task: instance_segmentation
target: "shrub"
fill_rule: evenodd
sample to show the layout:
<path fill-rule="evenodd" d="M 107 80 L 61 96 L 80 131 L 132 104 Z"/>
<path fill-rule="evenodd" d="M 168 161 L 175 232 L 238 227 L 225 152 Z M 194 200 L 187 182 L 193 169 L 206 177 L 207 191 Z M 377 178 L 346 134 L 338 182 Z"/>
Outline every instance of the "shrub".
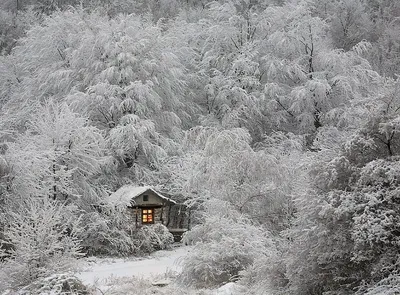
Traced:
<path fill-rule="evenodd" d="M 123 256 L 129 255 L 134 253 L 137 251 L 137 247 L 134 242 L 130 233 L 135 230 L 134 225 L 129 221 L 124 213 L 118 210 L 108 209 L 112 211 L 94 212 L 90 212 L 84 213 L 81 219 L 82 226 L 84 229 L 80 234 L 81 244 L 87 255 L 100 255 Z"/>
<path fill-rule="evenodd" d="M 285 254 L 282 250 L 289 244 L 285 239 L 279 239 L 275 237 L 277 246 L 267 255 L 261 255 L 247 268 L 241 273 L 240 285 L 241 284 L 246 286 L 246 291 L 242 294 L 251 295 L 264 295 L 273 294 L 277 295 L 282 294 L 287 294 L 287 290 L 286 287 L 288 283 L 286 276 L 286 266 L 284 262 Z"/>
<path fill-rule="evenodd" d="M 67 206 L 46 199 L 37 199 L 29 198 L 24 201 L 22 205 L 13 212 L 9 213 L 5 222 L 4 236 L 5 242 L 12 244 L 12 248 L 7 250 L 0 247 L 0 256 L 5 257 L 3 262 L 0 263 L 1 274 L 0 274 L 2 285 L 0 283 L 0 289 L 9 287 L 14 289 L 28 284 L 39 278 L 42 278 L 54 273 L 66 271 L 74 267 L 75 258 L 82 255 L 77 234 L 78 230 L 75 226 L 79 220 L 73 221 L 66 220 L 64 211 L 68 211 Z"/>
<path fill-rule="evenodd" d="M 268 246 L 269 240 L 266 236 L 266 232 L 261 229 L 250 224 L 247 220 L 243 219 L 234 220 L 227 218 L 209 217 L 203 225 L 199 225 L 195 227 L 189 232 L 184 235 L 184 243 L 195 243 L 194 249 L 186 258 L 183 262 L 183 271 L 179 278 L 183 284 L 198 287 L 214 287 L 230 281 L 234 281 L 238 279 L 240 272 L 250 265 L 259 257 L 264 255 L 265 249 L 270 249 L 271 245 Z"/>
<path fill-rule="evenodd" d="M 155 225 L 145 226 L 139 229 L 134 235 L 135 243 L 137 244 L 137 248 L 140 252 L 149 253 L 159 250 L 168 249 L 174 241 L 173 235 L 169 232 L 168 228 L 161 224 L 153 224 Z"/>
<path fill-rule="evenodd" d="M 35 281 L 29 285 L 23 288 L 18 292 L 20 295 L 43 294 L 62 295 L 60 294 L 67 295 L 67 294 L 74 295 L 81 295 L 90 294 L 89 291 L 83 283 L 79 279 L 74 276 L 70 274 L 66 273 L 67 274 L 55 274 L 48 277 L 39 279 Z"/>
<path fill-rule="evenodd" d="M 400 275 L 398 274 L 392 274 L 373 285 L 368 287 L 367 290 L 360 290 L 362 291 L 355 293 L 358 295 L 364 294 L 365 295 L 377 295 L 382 294 L 391 295 L 400 294 Z"/>

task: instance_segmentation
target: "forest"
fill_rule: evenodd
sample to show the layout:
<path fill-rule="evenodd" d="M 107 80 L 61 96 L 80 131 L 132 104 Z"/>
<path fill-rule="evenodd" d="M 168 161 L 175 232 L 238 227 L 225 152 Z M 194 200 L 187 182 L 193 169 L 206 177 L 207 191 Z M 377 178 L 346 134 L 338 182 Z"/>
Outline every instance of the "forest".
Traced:
<path fill-rule="evenodd" d="M 238 294 L 249 295 L 287 294 L 292 295 L 400 294 L 400 80 L 400 0 L 4 0 L 0 0 L 0 294 L 91 294 L 90 290 L 41 293 L 39 289 L 49 277 L 73 270 L 85 256 L 141 256 L 162 248 L 150 239 L 158 233 L 138 229 L 128 221 L 124 209 L 109 203 L 109 195 L 125 184 L 150 185 L 177 198 L 195 211 L 195 224 L 183 239 L 193 249 L 182 263 L 182 272 L 177 276 L 174 293 L 148 293 L 131 290 L 129 294 L 190 294 L 196 294 L 232 282 L 243 287 Z"/>

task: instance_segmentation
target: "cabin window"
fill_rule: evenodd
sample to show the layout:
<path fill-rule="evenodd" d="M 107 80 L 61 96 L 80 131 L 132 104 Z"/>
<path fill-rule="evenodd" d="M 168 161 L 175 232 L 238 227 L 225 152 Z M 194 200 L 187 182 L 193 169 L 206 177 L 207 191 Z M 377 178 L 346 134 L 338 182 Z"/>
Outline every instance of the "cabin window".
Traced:
<path fill-rule="evenodd" d="M 142 209 L 142 222 L 143 224 L 154 223 L 154 218 L 153 213 L 154 213 L 153 209 Z"/>
<path fill-rule="evenodd" d="M 143 195 L 143 201 L 146 202 L 148 201 L 148 195 Z"/>

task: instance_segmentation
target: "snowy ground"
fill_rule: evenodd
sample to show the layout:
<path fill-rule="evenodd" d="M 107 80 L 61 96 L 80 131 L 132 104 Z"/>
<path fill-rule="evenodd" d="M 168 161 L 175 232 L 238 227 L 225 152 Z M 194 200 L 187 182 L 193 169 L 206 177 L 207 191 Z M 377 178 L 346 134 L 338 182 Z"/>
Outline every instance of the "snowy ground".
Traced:
<path fill-rule="evenodd" d="M 169 251 L 159 251 L 144 259 L 139 259 L 133 258 L 129 259 L 97 259 L 88 259 L 83 267 L 85 270 L 77 275 L 85 284 L 90 285 L 101 282 L 112 277 L 132 277 L 150 279 L 164 274 L 170 272 L 180 272 L 181 268 L 179 263 L 190 250 L 190 247 L 179 247 Z"/>
<path fill-rule="evenodd" d="M 102 259 L 98 258 L 90 258 L 86 259 L 82 266 L 82 271 L 76 275 L 86 286 L 94 286 L 99 292 L 99 294 L 149 294 L 151 293 L 143 293 L 138 290 L 142 288 L 147 290 L 154 294 L 167 294 L 176 290 L 162 287 L 153 287 L 153 284 L 164 284 L 173 285 L 174 276 L 181 271 L 180 263 L 191 250 L 190 246 L 184 246 L 165 251 L 159 251 L 146 258 L 140 258 L 114 259 L 106 258 Z M 229 283 L 216 290 L 209 290 L 200 294 L 208 295 L 232 295 L 236 285 L 232 283 Z M 186 292 L 178 294 L 199 294 L 201 293 L 193 293 L 187 289 Z M 138 292 L 132 292 L 136 287 Z M 150 291 L 149 287 L 155 289 Z"/>

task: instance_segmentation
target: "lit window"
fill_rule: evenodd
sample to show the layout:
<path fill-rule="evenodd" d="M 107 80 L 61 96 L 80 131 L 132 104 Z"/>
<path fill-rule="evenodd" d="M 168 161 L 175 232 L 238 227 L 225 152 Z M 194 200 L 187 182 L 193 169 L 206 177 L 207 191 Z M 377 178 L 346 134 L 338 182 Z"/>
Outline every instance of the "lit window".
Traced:
<path fill-rule="evenodd" d="M 153 209 L 142 209 L 142 223 L 153 223 Z"/>

